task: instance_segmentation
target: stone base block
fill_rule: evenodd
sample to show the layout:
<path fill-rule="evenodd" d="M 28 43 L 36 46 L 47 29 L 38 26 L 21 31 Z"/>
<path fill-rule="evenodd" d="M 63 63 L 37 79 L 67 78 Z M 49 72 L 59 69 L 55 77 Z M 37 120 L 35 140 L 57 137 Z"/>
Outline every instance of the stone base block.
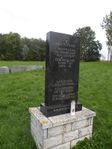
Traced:
<path fill-rule="evenodd" d="M 0 67 L 0 74 L 4 74 L 9 73 L 9 68 L 5 66 L 1 66 L 3 67 Z"/>
<path fill-rule="evenodd" d="M 77 142 L 86 138 L 88 138 L 92 137 L 92 133 L 93 121 L 94 116 L 96 116 L 95 112 L 83 107 L 81 111 L 76 112 L 76 114 L 74 115 L 70 115 L 70 113 L 59 115 L 57 116 L 47 117 L 40 112 L 40 108 L 38 108 L 32 107 L 34 108 L 29 108 L 29 111 L 31 115 L 31 132 L 36 144 L 39 149 L 69 149 L 76 145 Z"/>
<path fill-rule="evenodd" d="M 9 68 L 11 73 L 18 72 L 26 71 L 30 71 L 40 69 L 44 68 L 41 66 L 31 65 L 33 66 L 13 66 Z"/>
<path fill-rule="evenodd" d="M 40 109 L 40 110 L 44 115 L 48 117 L 53 116 L 64 114 L 66 113 L 70 113 L 71 104 L 61 105 L 56 105 L 58 106 L 54 105 L 56 106 L 51 105 L 53 106 L 46 106 L 45 104 L 41 104 Z M 75 111 L 78 112 L 76 111 L 81 111 L 82 109 L 82 104 L 77 103 L 75 106 Z"/>

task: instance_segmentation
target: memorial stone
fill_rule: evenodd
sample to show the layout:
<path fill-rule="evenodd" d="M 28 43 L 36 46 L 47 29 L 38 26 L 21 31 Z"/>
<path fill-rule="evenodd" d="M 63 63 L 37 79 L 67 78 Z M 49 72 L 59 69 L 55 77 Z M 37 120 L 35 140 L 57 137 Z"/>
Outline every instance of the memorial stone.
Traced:
<path fill-rule="evenodd" d="M 78 88 L 79 74 L 79 70 L 80 50 L 80 42 L 79 37 L 76 37 L 71 35 L 53 32 L 48 32 L 47 35 L 47 44 L 46 63 L 45 82 L 45 103 L 41 105 L 40 109 L 43 114 L 47 116 L 52 116 L 66 113 L 70 113 L 71 102 L 74 100 L 76 104 L 75 105 L 75 111 L 79 111 L 82 110 L 82 105 L 78 103 Z"/>
<path fill-rule="evenodd" d="M 88 138 L 92 137 L 93 123 L 93 119 L 96 113 L 84 107 L 78 103 L 78 90 L 79 72 L 79 68 L 80 42 L 79 38 L 74 36 L 53 32 L 49 32 L 47 35 L 47 47 L 46 62 L 45 85 L 45 103 L 39 107 L 35 107 L 29 108 L 29 110 L 31 117 L 31 133 L 35 141 L 36 145 L 39 149 L 70 149 L 75 146 L 77 142 Z"/>

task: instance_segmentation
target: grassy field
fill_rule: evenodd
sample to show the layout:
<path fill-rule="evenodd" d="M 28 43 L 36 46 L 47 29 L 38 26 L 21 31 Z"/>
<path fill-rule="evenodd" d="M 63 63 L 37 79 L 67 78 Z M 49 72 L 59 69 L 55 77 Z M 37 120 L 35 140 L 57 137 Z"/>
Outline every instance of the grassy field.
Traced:
<path fill-rule="evenodd" d="M 38 71 L 25 72 L 21 72 L 9 74 L 1 74 L 0 77 L 0 149 L 37 149 L 30 133 L 30 115 L 28 111 L 28 107 L 34 107 L 39 106 L 44 98 L 44 74 L 45 76 L 44 70 L 36 70 Z M 90 63 L 81 63 L 80 68 L 80 77 L 79 94 L 79 98 L 83 105 L 84 106 L 89 108 L 95 111 L 97 116 L 95 118 L 94 125 L 93 138 L 89 140 L 86 139 L 76 145 L 75 149 L 112 149 L 112 63 L 94 62 L 95 63 Z M 30 64 L 34 62 L 28 62 L 25 64 Z"/>
<path fill-rule="evenodd" d="M 0 61 L 0 66 L 12 66 L 25 65 L 38 65 L 43 66 L 45 64 L 41 61 Z"/>

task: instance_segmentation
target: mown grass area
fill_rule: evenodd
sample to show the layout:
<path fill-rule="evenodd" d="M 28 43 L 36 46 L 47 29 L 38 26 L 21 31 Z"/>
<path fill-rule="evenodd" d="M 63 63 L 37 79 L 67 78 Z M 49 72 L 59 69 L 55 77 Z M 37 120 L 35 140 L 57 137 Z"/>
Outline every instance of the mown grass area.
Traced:
<path fill-rule="evenodd" d="M 9 74 L 1 74 L 0 77 L 0 149 L 36 149 L 35 144 L 31 136 L 30 129 L 30 115 L 28 111 L 28 107 L 34 107 L 39 106 L 44 98 L 44 77 L 45 73 L 44 70 L 36 70 L 38 71 L 25 72 L 21 72 Z M 80 68 L 80 75 L 79 96 L 80 100 L 84 106 L 89 108 L 95 111 L 97 116 L 96 116 L 94 121 L 93 138 L 89 140 L 85 139 L 84 141 L 78 143 L 74 149 L 112 149 L 112 63 L 107 63 L 97 62 L 91 63 L 81 63 Z"/>
<path fill-rule="evenodd" d="M 0 66 L 16 66 L 21 65 L 19 66 L 24 65 L 35 65 L 44 66 L 44 62 L 42 61 L 0 61 Z"/>

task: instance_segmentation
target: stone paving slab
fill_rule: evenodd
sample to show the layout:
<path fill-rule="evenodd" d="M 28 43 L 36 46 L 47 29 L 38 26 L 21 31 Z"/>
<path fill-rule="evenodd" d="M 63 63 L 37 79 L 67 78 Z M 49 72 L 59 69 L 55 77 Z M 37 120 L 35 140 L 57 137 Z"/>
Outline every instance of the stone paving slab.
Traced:
<path fill-rule="evenodd" d="M 0 67 L 0 74 L 5 74 L 9 73 L 9 68 L 5 66 L 1 66 L 3 67 Z"/>

